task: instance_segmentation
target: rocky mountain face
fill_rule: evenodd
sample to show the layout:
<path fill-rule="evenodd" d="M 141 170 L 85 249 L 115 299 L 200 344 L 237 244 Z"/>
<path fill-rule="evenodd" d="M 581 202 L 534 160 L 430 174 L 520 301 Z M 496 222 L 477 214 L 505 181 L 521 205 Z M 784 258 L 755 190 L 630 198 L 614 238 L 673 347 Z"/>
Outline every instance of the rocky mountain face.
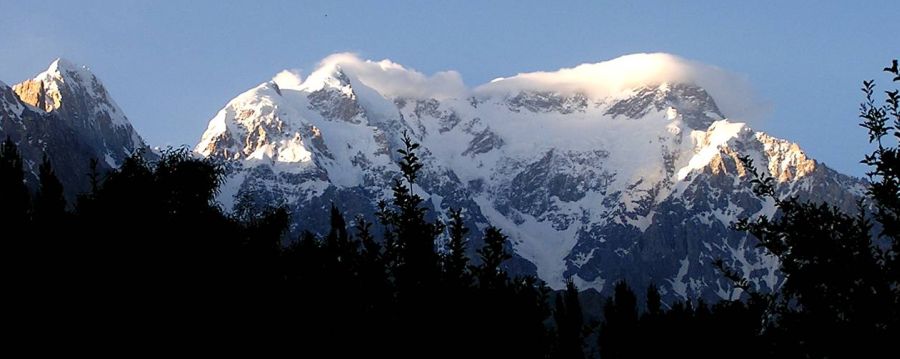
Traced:
<path fill-rule="evenodd" d="M 89 165 L 91 159 L 98 159 L 98 170 L 102 172 L 120 165 L 125 158 L 136 151 L 148 148 L 135 131 L 122 111 L 114 102 L 102 84 L 87 68 L 74 65 L 62 59 L 58 59 L 44 72 L 31 79 L 10 87 L 0 82 L 0 136 L 10 138 L 17 142 L 26 165 L 27 181 L 31 187 L 36 187 L 38 168 L 45 152 L 50 159 L 59 178 L 65 185 L 66 193 L 70 200 L 89 189 Z"/>
<path fill-rule="evenodd" d="M 747 155 L 777 179 L 779 193 L 851 207 L 865 183 L 834 171 L 806 156 L 798 145 L 753 130 L 744 123 L 729 121 L 705 89 L 690 82 L 648 82 L 600 95 L 576 89 L 502 87 L 503 79 L 460 96 L 400 95 L 381 84 L 384 79 L 338 63 L 324 63 L 304 81 L 272 80 L 233 98 L 211 121 L 195 150 L 202 155 L 224 160 L 230 173 L 219 199 L 226 208 L 252 212 L 271 205 L 286 205 L 293 213 L 293 231 L 327 232 L 326 209 L 333 203 L 350 215 L 359 213 L 374 222 L 375 203 L 390 196 L 390 182 L 399 175 L 395 157 L 404 131 L 420 143 L 425 168 L 415 189 L 442 219 L 450 208 L 462 208 L 471 228 L 482 229 L 489 223 L 500 227 L 510 236 L 517 259 L 512 266 L 515 271 L 534 273 L 556 289 L 570 277 L 581 287 L 607 292 L 616 280 L 625 279 L 635 288 L 658 284 L 667 300 L 702 297 L 709 301 L 738 295 L 710 262 L 720 258 L 764 288 L 776 288 L 781 280 L 774 260 L 755 247 L 753 238 L 729 228 L 731 223 L 742 217 L 774 213 L 773 203 L 753 196 L 746 169 L 737 156 Z M 394 68 L 377 62 L 388 78 Z"/>

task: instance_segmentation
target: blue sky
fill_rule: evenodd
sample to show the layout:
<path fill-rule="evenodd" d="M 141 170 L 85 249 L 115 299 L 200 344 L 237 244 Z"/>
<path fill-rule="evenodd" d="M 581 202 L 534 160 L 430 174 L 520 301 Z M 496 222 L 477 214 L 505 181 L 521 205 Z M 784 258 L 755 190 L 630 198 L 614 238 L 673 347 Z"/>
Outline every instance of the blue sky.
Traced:
<path fill-rule="evenodd" d="M 496 77 L 602 61 L 635 52 L 666 52 L 731 71 L 747 79 L 767 110 L 765 117 L 754 122 L 753 127 L 799 143 L 815 158 L 843 172 L 862 176 L 865 168 L 857 163 L 868 149 L 864 132 L 856 123 L 861 80 L 876 78 L 887 84 L 879 70 L 900 55 L 900 43 L 896 42 L 900 12 L 897 1 L 648 1 L 241 1 L 0 1 L 0 80 L 14 84 L 43 70 L 57 56 L 88 66 L 100 77 L 136 127 L 152 146 L 195 144 L 211 118 L 229 99 L 290 67 L 308 73 L 319 60 L 332 53 L 350 51 L 375 61 L 386 58 L 427 74 L 445 70 L 458 70 L 468 86 L 476 86 Z"/>

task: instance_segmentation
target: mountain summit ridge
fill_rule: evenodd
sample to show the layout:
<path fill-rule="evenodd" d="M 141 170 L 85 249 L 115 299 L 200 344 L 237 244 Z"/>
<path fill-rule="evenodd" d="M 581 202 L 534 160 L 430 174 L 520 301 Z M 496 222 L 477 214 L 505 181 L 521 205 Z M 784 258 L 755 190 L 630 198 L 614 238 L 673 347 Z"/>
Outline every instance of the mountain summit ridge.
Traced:
<path fill-rule="evenodd" d="M 534 273 L 557 289 L 570 277 L 581 287 L 604 291 L 614 280 L 625 279 L 637 287 L 658 283 L 669 300 L 698 296 L 713 299 L 734 296 L 726 280 L 709 265 L 714 259 L 723 258 L 765 288 L 776 288 L 780 280 L 771 259 L 752 245 L 752 240 L 728 227 L 738 218 L 775 211 L 771 204 L 753 196 L 740 156 L 747 155 L 778 179 L 780 193 L 851 206 L 862 190 L 862 182 L 840 174 L 808 158 L 798 145 L 753 130 L 743 122 L 729 120 L 713 94 L 698 84 L 724 78 L 719 69 L 702 67 L 668 54 L 641 54 L 555 72 L 523 74 L 460 91 L 461 77 L 451 72 L 427 76 L 389 61 L 362 60 L 346 54 L 330 55 L 304 82 L 297 73 L 280 74 L 230 101 L 212 120 L 195 149 L 199 154 L 227 160 L 231 171 L 219 199 L 227 207 L 251 208 L 282 204 L 292 211 L 292 230 L 327 231 L 327 225 L 315 213 L 333 202 L 350 214 L 360 213 L 374 222 L 375 205 L 398 172 L 395 153 L 404 132 L 420 143 L 424 170 L 414 189 L 425 197 L 437 216 L 443 218 L 449 208 L 464 208 L 470 228 L 499 225 L 511 238 L 516 256 L 515 270 Z M 603 78 L 581 78 L 584 74 L 611 76 L 607 84 Z M 418 96 L 398 87 L 424 88 Z M 639 77 L 631 80 L 622 68 Z"/>

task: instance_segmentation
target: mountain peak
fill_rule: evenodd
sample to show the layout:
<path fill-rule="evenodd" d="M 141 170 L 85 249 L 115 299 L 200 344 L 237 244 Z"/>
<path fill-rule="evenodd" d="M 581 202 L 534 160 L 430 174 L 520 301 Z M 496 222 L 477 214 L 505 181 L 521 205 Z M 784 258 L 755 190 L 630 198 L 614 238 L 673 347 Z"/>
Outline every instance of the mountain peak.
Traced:
<path fill-rule="evenodd" d="M 96 82 L 96 78 L 87 66 L 79 65 L 72 62 L 64 58 L 58 58 L 52 62 L 44 73 L 38 75 L 36 79 L 40 79 L 47 75 L 53 77 L 65 79 L 73 81 L 91 83 Z"/>
<path fill-rule="evenodd" d="M 323 88 L 330 87 L 341 89 L 348 92 L 352 87 L 351 81 L 348 75 L 339 63 L 328 63 L 330 64 L 325 64 L 315 71 L 302 83 L 302 87 L 306 90 L 312 92 Z"/>
<path fill-rule="evenodd" d="M 36 75 L 33 79 L 24 81 L 14 86 L 14 89 L 23 101 L 46 111 L 56 111 L 66 102 L 66 98 L 82 98 L 95 105 L 96 109 L 111 113 L 114 121 L 118 126 L 127 122 L 122 112 L 109 96 L 107 91 L 100 80 L 85 66 L 76 64 L 63 58 L 56 58 L 45 71 Z"/>
<path fill-rule="evenodd" d="M 61 57 L 54 60 L 50 65 L 48 71 L 54 72 L 69 71 L 76 69 L 80 67 L 70 61 Z"/>
<path fill-rule="evenodd" d="M 134 150 L 145 146 L 142 139 L 136 134 L 124 113 L 113 100 L 100 80 L 85 66 L 80 66 L 59 57 L 51 63 L 47 70 L 30 79 L 15 85 L 13 89 L 21 101 L 65 120 L 90 143 L 95 144 L 98 149 L 102 148 L 99 153 L 110 154 L 108 164 L 119 163 Z"/>

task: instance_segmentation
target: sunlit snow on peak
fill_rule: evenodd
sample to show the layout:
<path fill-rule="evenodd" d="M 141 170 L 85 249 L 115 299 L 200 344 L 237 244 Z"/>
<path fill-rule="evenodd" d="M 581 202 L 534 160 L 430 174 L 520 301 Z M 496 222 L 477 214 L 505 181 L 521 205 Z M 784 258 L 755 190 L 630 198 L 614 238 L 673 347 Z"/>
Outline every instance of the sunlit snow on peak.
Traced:
<path fill-rule="evenodd" d="M 274 82 L 282 89 L 287 89 L 300 90 L 302 83 L 302 77 L 299 70 L 283 70 L 274 76 L 272 80 Z"/>
<path fill-rule="evenodd" d="M 90 81 L 95 78 L 94 76 L 88 67 L 82 65 L 78 65 L 70 61 L 63 58 L 58 58 L 53 61 L 45 72 L 37 76 L 37 78 L 46 77 L 64 78 L 71 74 L 73 74 L 79 77 L 81 81 Z"/>
<path fill-rule="evenodd" d="M 58 58 L 52 62 L 47 71 L 53 72 L 57 72 L 61 70 L 74 70 L 79 68 L 78 66 L 71 62 L 63 58 Z"/>
<path fill-rule="evenodd" d="M 521 91 L 550 90 L 562 93 L 580 93 L 592 98 L 602 98 L 619 95 L 623 92 L 644 86 L 655 86 L 679 83 L 696 85 L 706 90 L 729 117 L 744 120 L 757 118 L 765 112 L 755 99 L 748 81 L 743 77 L 726 71 L 717 67 L 686 59 L 668 53 L 639 53 L 622 56 L 611 60 L 595 63 L 587 63 L 554 71 L 543 71 L 518 74 L 514 76 L 497 78 L 486 84 L 476 87 L 474 91 L 483 95 L 493 95 L 514 94 Z"/>
<path fill-rule="evenodd" d="M 320 88 L 339 71 L 344 74 L 357 80 L 387 97 L 400 97 L 431 98 L 441 99 L 446 98 L 463 98 L 468 92 L 460 75 L 454 71 L 442 71 L 428 76 L 387 59 L 379 61 L 365 60 L 352 53 L 337 53 L 327 57 L 320 62 L 317 67 L 306 80 L 304 86 L 309 89 Z"/>
<path fill-rule="evenodd" d="M 438 72 L 428 75 L 402 65 L 389 59 L 379 61 L 364 59 L 354 53 L 338 53 L 327 56 L 319 62 L 307 78 L 302 80 L 297 71 L 282 71 L 273 80 L 283 89 L 302 88 L 310 92 L 333 84 L 336 76 L 345 76 L 373 89 L 387 98 L 406 98 L 463 99 L 471 96 L 486 97 L 515 95 L 523 91 L 548 91 L 564 94 L 582 94 L 594 99 L 620 96 L 638 87 L 680 84 L 692 84 L 705 89 L 716 101 L 720 108 L 729 118 L 745 121 L 757 120 L 767 113 L 767 107 L 757 100 L 746 78 L 726 71 L 717 67 L 665 53 L 644 53 L 632 54 L 601 62 L 581 64 L 573 67 L 550 71 L 529 72 L 507 77 L 498 77 L 484 84 L 470 88 L 465 85 L 460 74 L 452 70 Z"/>

